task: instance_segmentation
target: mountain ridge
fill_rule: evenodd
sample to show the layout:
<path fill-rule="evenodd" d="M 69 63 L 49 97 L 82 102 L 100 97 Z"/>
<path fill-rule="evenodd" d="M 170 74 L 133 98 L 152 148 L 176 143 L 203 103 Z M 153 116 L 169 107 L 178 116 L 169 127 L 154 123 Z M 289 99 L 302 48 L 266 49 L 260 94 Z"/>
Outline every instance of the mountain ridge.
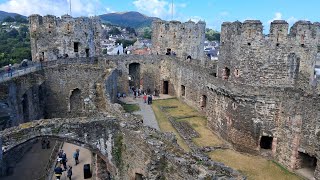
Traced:
<path fill-rule="evenodd" d="M 127 12 L 119 12 L 111 13 L 100 15 L 99 16 L 102 22 L 109 23 L 115 25 L 127 27 L 131 27 L 137 29 L 145 27 L 151 27 L 152 21 L 159 19 L 160 18 L 154 17 L 150 17 L 135 11 L 129 11 Z"/>
<path fill-rule="evenodd" d="M 27 17 L 17 13 L 15 13 L 3 11 L 0 10 L 0 21 L 1 21 L 5 18 L 9 16 L 11 17 L 15 17 L 15 16 L 19 15 L 25 18 L 27 18 Z"/>

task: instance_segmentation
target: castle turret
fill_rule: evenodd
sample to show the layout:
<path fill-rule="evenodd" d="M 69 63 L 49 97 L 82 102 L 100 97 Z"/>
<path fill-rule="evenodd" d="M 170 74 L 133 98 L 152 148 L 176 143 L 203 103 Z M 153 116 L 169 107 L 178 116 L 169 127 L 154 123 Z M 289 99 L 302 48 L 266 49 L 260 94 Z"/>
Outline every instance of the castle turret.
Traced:
<path fill-rule="evenodd" d="M 100 20 L 94 18 L 80 17 L 75 19 L 68 15 L 65 15 L 60 18 L 50 15 L 42 17 L 39 15 L 33 15 L 29 17 L 30 23 L 31 45 L 32 57 L 34 61 L 48 61 L 57 59 L 62 58 L 92 57 L 96 56 L 100 54 L 100 38 L 101 24 Z"/>
<path fill-rule="evenodd" d="M 276 20 L 272 22 L 270 28 L 270 41 L 276 46 L 285 45 L 287 42 L 287 37 L 289 25 L 286 21 L 280 20 Z"/>
<path fill-rule="evenodd" d="M 203 53 L 205 34 L 205 22 L 201 22 L 195 23 L 191 21 L 186 22 L 182 23 L 178 21 L 172 21 L 168 22 L 160 20 L 155 20 L 152 25 L 152 32 L 153 32 L 152 36 L 153 52 L 159 54 L 175 55 L 178 57 L 185 59 L 188 57 L 192 59 L 196 59 L 200 60 L 204 58 L 204 51 Z"/>

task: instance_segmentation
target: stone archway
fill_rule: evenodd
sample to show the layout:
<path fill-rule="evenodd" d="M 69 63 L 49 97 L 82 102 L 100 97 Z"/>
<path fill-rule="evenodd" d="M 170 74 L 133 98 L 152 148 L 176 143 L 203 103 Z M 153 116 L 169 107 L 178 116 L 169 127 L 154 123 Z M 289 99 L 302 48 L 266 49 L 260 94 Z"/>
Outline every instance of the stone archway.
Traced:
<path fill-rule="evenodd" d="M 0 177 L 6 175 L 8 167 L 15 163 L 15 159 L 16 155 L 22 152 L 21 150 L 26 149 L 25 146 L 29 142 L 44 137 L 48 139 L 66 142 L 85 148 L 97 155 L 108 164 L 108 169 L 112 175 L 114 175 L 116 166 L 111 162 L 112 156 L 112 151 L 114 147 L 114 139 L 121 135 L 119 132 L 119 127 L 116 121 L 111 117 L 96 117 L 93 119 L 90 118 L 86 119 L 80 118 L 58 119 L 50 119 L 31 122 L 26 123 L 19 126 L 4 130 L 0 137 Z"/>
<path fill-rule="evenodd" d="M 140 88 L 140 75 L 141 77 L 140 68 L 140 64 L 138 63 L 133 63 L 129 64 L 129 77 L 131 77 L 131 79 L 129 79 L 129 85 L 130 87 L 134 86 L 136 88 Z"/>
<path fill-rule="evenodd" d="M 74 112 L 77 113 L 82 112 L 83 108 L 83 101 L 81 95 L 81 90 L 77 88 L 75 89 L 71 92 L 70 99 L 69 98 L 70 102 L 70 112 Z"/>

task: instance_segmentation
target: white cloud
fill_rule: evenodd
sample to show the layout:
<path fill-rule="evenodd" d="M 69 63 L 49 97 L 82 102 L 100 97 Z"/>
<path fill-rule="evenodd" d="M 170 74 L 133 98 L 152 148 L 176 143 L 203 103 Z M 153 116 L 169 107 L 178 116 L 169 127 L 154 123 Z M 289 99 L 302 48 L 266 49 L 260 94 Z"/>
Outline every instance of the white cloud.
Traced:
<path fill-rule="evenodd" d="M 299 20 L 294 17 L 291 17 L 287 19 L 287 22 L 291 25 L 298 21 Z"/>
<path fill-rule="evenodd" d="M 193 16 L 188 19 L 189 20 L 190 20 L 194 22 L 204 21 L 204 19 L 199 16 Z"/>
<path fill-rule="evenodd" d="M 0 10 L 8 12 L 13 12 L 28 16 L 32 14 L 36 14 L 45 15 L 50 14 L 58 16 L 69 13 L 69 0 L 48 0 L 44 2 L 44 0 L 8 0 L 0 4 Z M 72 16 L 91 16 L 103 12 L 103 13 L 107 12 L 106 7 L 102 7 L 101 0 L 71 0 L 72 8 Z"/>
<path fill-rule="evenodd" d="M 277 20 L 282 20 L 282 13 L 278 12 L 277 11 L 274 15 L 274 18 L 268 21 L 269 25 L 272 21 Z"/>
<path fill-rule="evenodd" d="M 172 3 L 165 0 L 135 0 L 133 3 L 137 10 L 150 16 L 153 16 L 165 19 L 171 18 L 172 14 L 175 15 L 177 14 L 177 8 L 184 8 L 188 5 L 185 3 L 183 3 L 173 4 L 173 7 L 172 4 Z M 177 17 L 174 18 L 177 19 Z"/>

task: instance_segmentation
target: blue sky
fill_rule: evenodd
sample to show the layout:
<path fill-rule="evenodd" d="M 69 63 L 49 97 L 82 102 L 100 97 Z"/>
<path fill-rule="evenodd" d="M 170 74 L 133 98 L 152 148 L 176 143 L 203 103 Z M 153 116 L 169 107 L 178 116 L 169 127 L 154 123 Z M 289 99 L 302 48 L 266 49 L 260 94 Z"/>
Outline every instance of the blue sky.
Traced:
<path fill-rule="evenodd" d="M 295 21 L 300 20 L 320 21 L 318 12 L 320 7 L 320 0 L 307 0 L 303 1 L 299 0 L 173 0 L 174 4 L 173 12 L 175 20 L 183 21 L 192 20 L 202 20 L 206 21 L 208 27 L 220 30 L 221 23 L 225 21 L 243 21 L 247 19 L 256 19 L 261 20 L 267 29 L 270 22 L 275 19 L 280 19 L 288 21 L 292 25 Z M 134 11 L 138 11 L 149 16 L 156 16 L 166 20 L 171 20 L 171 0 L 71 0 L 72 4 L 72 16 L 90 16 L 113 12 Z M 0 10 L 19 13 L 27 16 L 35 13 L 43 15 L 52 14 L 59 16 L 68 12 L 68 4 L 69 0 L 0 0 Z"/>

